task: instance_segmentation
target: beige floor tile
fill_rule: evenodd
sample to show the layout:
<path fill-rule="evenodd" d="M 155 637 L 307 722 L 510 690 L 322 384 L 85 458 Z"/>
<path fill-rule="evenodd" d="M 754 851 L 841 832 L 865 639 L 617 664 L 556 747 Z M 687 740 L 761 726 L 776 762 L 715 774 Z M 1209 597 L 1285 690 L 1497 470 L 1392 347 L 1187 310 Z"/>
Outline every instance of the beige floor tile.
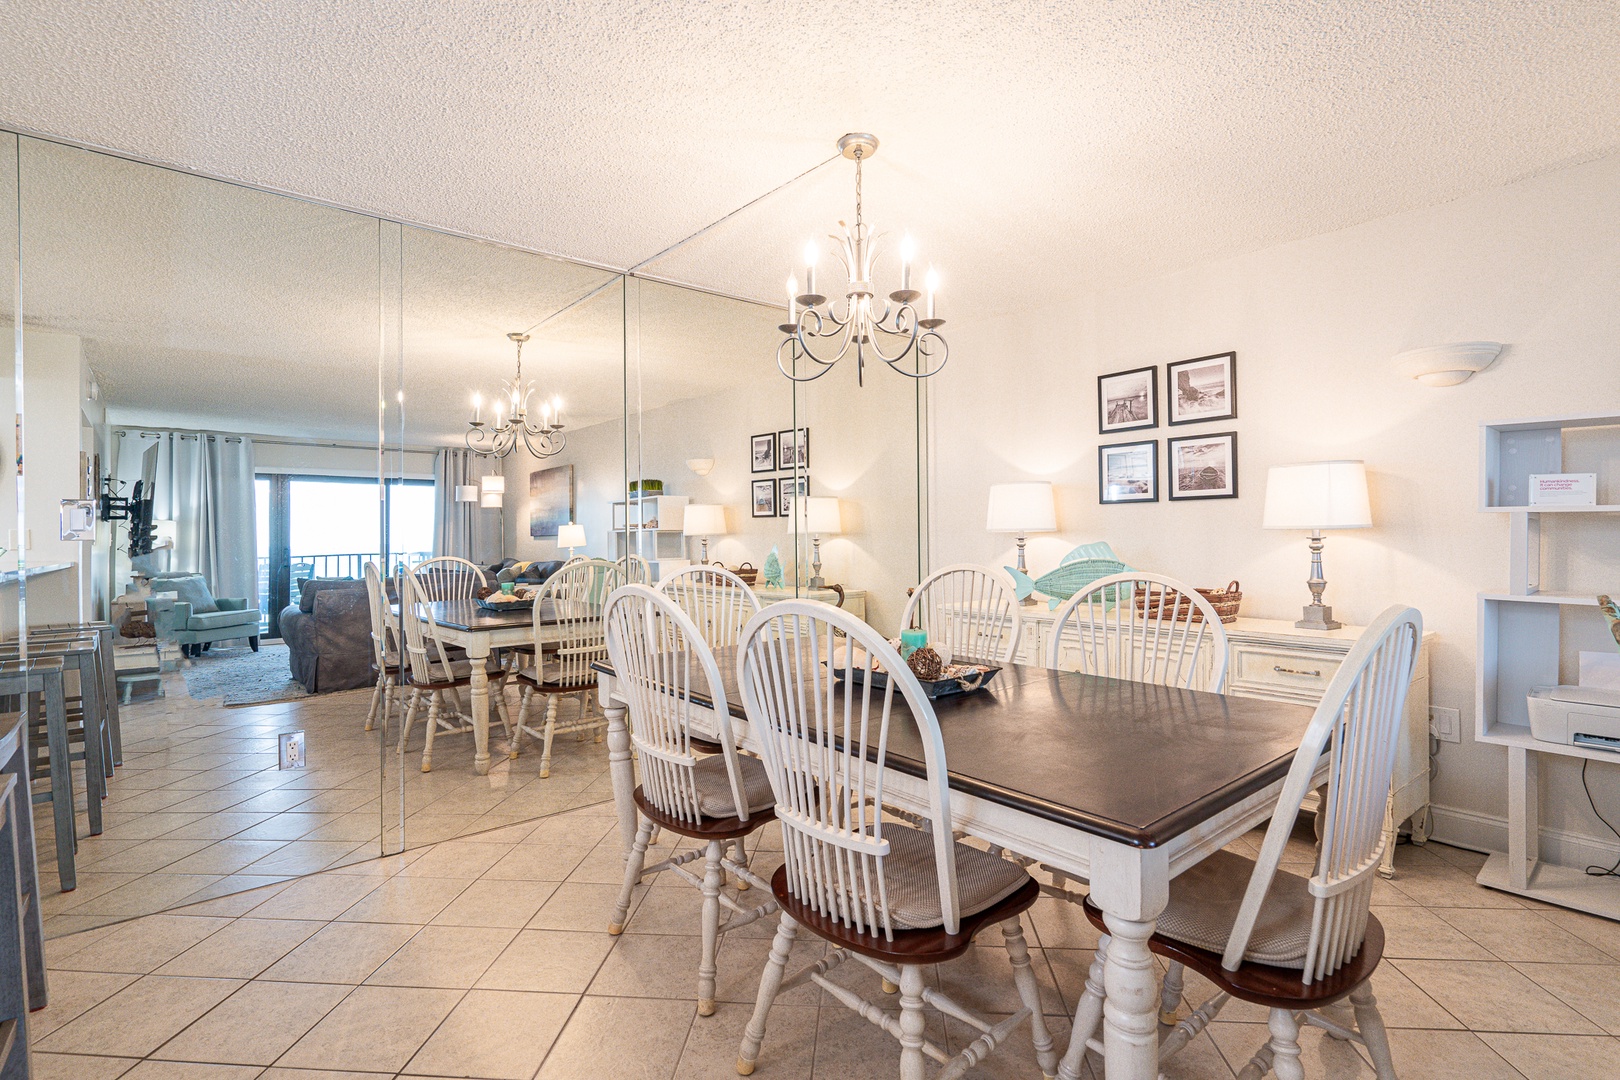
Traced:
<path fill-rule="evenodd" d="M 126 923 L 99 940 L 96 945 L 52 962 L 53 967 L 61 969 L 109 971 L 148 974 L 231 923 L 226 918 L 167 915 L 152 915 Z"/>
<path fill-rule="evenodd" d="M 1537 984 L 1555 995 L 1612 1035 L 1620 1035 L 1620 973 L 1613 964 L 1583 965 L 1540 963 L 1521 963 L 1512 965 Z"/>
<path fill-rule="evenodd" d="M 1538 1034 L 1516 1034 L 1488 1033 L 1479 1037 L 1530 1080 L 1594 1080 L 1615 1075 L 1617 1065 L 1620 1061 L 1620 1041 L 1610 1037 L 1595 1038 Z"/>
<path fill-rule="evenodd" d="M 251 865 L 258 864 L 285 846 L 287 842 L 279 841 L 236 839 L 223 839 L 215 842 L 191 855 L 177 861 L 165 869 L 171 872 L 227 875 L 236 873 Z"/>
<path fill-rule="evenodd" d="M 1585 913 L 1560 909 L 1549 909 L 1539 913 L 1546 919 L 1620 960 L 1620 922 L 1589 915 Z"/>
<path fill-rule="evenodd" d="M 50 970 L 48 974 L 48 1007 L 29 1014 L 28 1024 L 31 1041 L 36 1042 L 134 982 L 138 976 L 130 974 L 114 974 L 67 970 Z"/>
<path fill-rule="evenodd" d="M 220 875 L 174 874 L 159 872 L 145 875 L 69 910 L 68 914 L 130 918 L 167 910 L 182 903 L 190 896 L 220 880 Z"/>
<path fill-rule="evenodd" d="M 622 1080 L 671 1076 L 676 1068 L 695 1016 L 695 1003 L 688 1001 L 667 1001 L 593 997 L 582 997 L 537 1075 L 536 1080 Z"/>
<path fill-rule="evenodd" d="M 259 824 L 247 828 L 235 835 L 238 839 L 290 841 L 303 838 L 316 829 L 340 816 L 289 811 L 272 814 Z"/>
<path fill-rule="evenodd" d="M 417 927 L 398 924 L 330 923 L 266 970 L 259 978 L 280 981 L 343 983 L 356 985 L 364 981 L 403 946 L 416 933 Z"/>
<path fill-rule="evenodd" d="M 596 996 L 647 997 L 682 999 L 695 1002 L 697 994 L 697 974 L 701 950 L 701 940 L 698 936 L 644 935 L 628 932 L 618 937 L 587 992 Z"/>
<path fill-rule="evenodd" d="M 1002 935 L 993 928 L 980 935 L 978 943 L 960 958 L 937 966 L 936 975 L 939 988 L 959 1004 L 978 1014 L 1009 1014 L 1023 1008 L 1014 980 L 1012 966 L 1005 949 L 1000 943 Z M 1035 975 L 1044 1013 L 1061 1016 L 1068 1013 L 1056 987 L 1052 971 L 1040 950 L 1031 950 L 1031 968 Z"/>
<path fill-rule="evenodd" d="M 675 1073 L 675 1080 L 710 1080 L 714 1078 L 736 1076 L 734 1069 L 744 1029 L 752 1013 L 752 1003 L 721 1003 L 713 1016 L 694 1019 Z M 813 1073 L 818 1016 L 816 1008 L 780 1004 L 772 1009 L 758 1074 L 771 1080 L 807 1080 Z"/>
<path fill-rule="evenodd" d="M 1512 962 L 1585 964 L 1590 963 L 1615 963 L 1614 958 L 1546 919 L 1540 913 L 1527 910 L 1513 911 L 1472 908 L 1457 909 L 1437 908 L 1435 914 L 1489 950 L 1499 959 Z M 1620 967 L 1612 973 L 1620 981 Z"/>
<path fill-rule="evenodd" d="M 244 985 L 237 980 L 194 979 L 149 975 L 143 977 L 37 1042 L 41 1051 L 93 1054 L 112 1056 L 145 1056 Z"/>
<path fill-rule="evenodd" d="M 401 1075 L 466 1076 L 499 1080 L 527 1080 L 534 1075 L 573 1011 L 576 995 L 475 990 L 467 994 L 411 1060 Z M 501 1036 L 492 1037 L 492 1026 L 501 1030 Z"/>
<path fill-rule="evenodd" d="M 486 880 L 517 880 L 564 881 L 589 854 L 591 849 L 577 846 L 525 843 L 514 847 L 482 875 Z M 617 881 L 623 882 L 622 864 Z"/>
<path fill-rule="evenodd" d="M 231 978 L 253 978 L 322 928 L 323 923 L 315 921 L 273 920 L 243 918 L 233 922 L 204 941 L 177 956 L 159 969 L 161 974 Z"/>
<path fill-rule="evenodd" d="M 271 1065 L 349 993 L 351 986 L 326 984 L 251 982 L 161 1047 L 153 1056 L 182 1061 Z"/>
<path fill-rule="evenodd" d="M 1047 948 L 1081 949 L 1094 950 L 1100 936 L 1077 905 L 1043 895 L 1025 917 L 1026 931 L 1032 944 Z"/>
<path fill-rule="evenodd" d="M 140 1063 L 133 1069 L 124 1075 L 131 1080 L 255 1080 L 262 1070 L 257 1066 L 249 1066 L 148 1060 Z"/>
<path fill-rule="evenodd" d="M 383 879 L 379 877 L 365 877 L 346 875 L 321 875 L 295 881 L 252 909 L 251 913 L 255 918 L 333 920 L 377 887 Z"/>
<path fill-rule="evenodd" d="M 257 1080 L 379 1080 L 379 1073 L 319 1069 L 313 1070 L 284 1068 L 278 1066 L 265 1070 Z"/>
<path fill-rule="evenodd" d="M 520 931 L 475 985 L 481 989 L 497 989 L 579 994 L 586 990 L 613 946 L 614 939 L 604 933 L 533 930 Z"/>
<path fill-rule="evenodd" d="M 458 879 L 393 877 L 382 882 L 375 889 L 338 917 L 341 922 L 379 922 L 425 924 L 429 922 L 455 899 L 467 886 L 468 882 Z"/>
<path fill-rule="evenodd" d="M 286 1067 L 396 1072 L 402 1069 L 465 995 L 461 990 L 364 986 L 357 988 L 284 1055 L 278 1064 Z"/>
<path fill-rule="evenodd" d="M 900 1047 L 898 1041 L 840 1004 L 819 1009 L 814 1076 L 826 1080 L 890 1080 L 899 1075 Z M 947 1039 L 941 1015 L 930 1010 L 925 1013 L 927 1024 L 924 1037 L 943 1047 Z M 755 1075 L 768 1076 L 769 1062 L 776 1051 L 769 1020 Z M 898 1015 L 898 1000 L 891 1011 Z"/>
<path fill-rule="evenodd" d="M 1419 903 L 1429 907 L 1443 907 L 1520 908 L 1524 906 L 1507 894 L 1478 885 L 1473 875 L 1433 858 L 1432 864 L 1416 868 L 1409 867 L 1389 884 Z"/>
<path fill-rule="evenodd" d="M 558 883 L 520 880 L 482 880 L 473 882 L 433 919 L 433 924 L 522 928 L 531 920 L 556 889 Z"/>
<path fill-rule="evenodd" d="M 728 936 L 722 939 L 717 961 L 716 999 L 723 1002 L 752 1003 L 756 1000 L 759 985 L 772 945 L 771 939 Z M 826 954 L 825 942 L 801 930 L 789 956 L 786 974 L 790 976 Z M 814 1006 L 823 1003 L 823 992 L 813 983 L 806 982 L 779 995 L 777 1000 L 785 1006 Z M 869 984 L 862 991 L 876 994 L 878 978 L 867 969 L 849 960 L 843 967 L 867 974 Z M 696 992 L 696 966 L 691 971 L 692 994 Z"/>
<path fill-rule="evenodd" d="M 178 914 L 203 915 L 216 915 L 228 917 L 235 917 L 243 915 L 279 892 L 292 882 L 290 878 L 276 882 L 256 885 L 246 891 L 240 891 L 198 902 L 192 902 L 174 911 Z M 246 880 L 243 875 L 229 875 L 215 885 L 235 881 L 239 883 Z"/>
<path fill-rule="evenodd" d="M 32 1080 L 115 1080 L 139 1063 L 138 1059 L 81 1055 L 35 1053 L 33 1057 Z"/>
<path fill-rule="evenodd" d="M 618 899 L 620 887 L 596 884 L 562 883 L 554 891 L 527 926 L 531 929 L 552 929 L 597 932 L 605 931 Z M 647 886 L 640 886 L 633 892 L 629 925 L 633 925 L 636 908 L 647 891 Z"/>
<path fill-rule="evenodd" d="M 1493 962 L 1415 960 L 1389 961 L 1424 992 L 1473 1031 L 1548 1032 L 1575 1034 L 1601 1034 L 1602 1030 L 1508 964 Z"/>
<path fill-rule="evenodd" d="M 423 928 L 367 980 L 368 984 L 466 989 L 472 987 L 519 932 L 509 928 L 428 926 Z"/>
<path fill-rule="evenodd" d="M 1300 1036 L 1301 1060 L 1307 1080 L 1371 1080 L 1374 1072 L 1352 1045 L 1328 1037 L 1319 1029 L 1303 1028 Z M 1210 1026 L 1208 1037 L 1219 1050 L 1226 1065 L 1235 1073 L 1268 1041 L 1269 1033 L 1265 1024 L 1218 1022 Z M 1189 1070 L 1180 1074 L 1188 1080 L 1199 1075 L 1225 1075 L 1211 1062 L 1194 1072 L 1191 1061 L 1182 1066 Z"/>
<path fill-rule="evenodd" d="M 469 880 L 477 878 L 496 864 L 515 846 L 490 843 L 472 843 L 462 839 L 440 843 L 401 870 L 401 875 L 416 877 L 439 877 Z"/>
<path fill-rule="evenodd" d="M 172 815 L 177 818 L 194 817 L 194 821 L 181 823 L 162 835 L 170 839 L 206 839 L 221 840 L 234 837 L 244 830 L 261 823 L 274 815 L 268 813 L 224 812 L 205 815 L 200 814 Z"/>
<path fill-rule="evenodd" d="M 320 841 L 302 839 L 285 843 L 272 853 L 245 868 L 247 872 L 255 874 L 311 874 L 327 868 L 361 846 L 349 841 Z"/>
<path fill-rule="evenodd" d="M 1496 958 L 1489 950 L 1430 909 L 1415 906 L 1373 907 L 1372 911 L 1384 928 L 1386 937 L 1385 957 L 1396 958 L 1465 960 L 1488 960 Z M 1478 909 L 1493 913 L 1496 909 Z"/>
<path fill-rule="evenodd" d="M 127 849 L 97 860 L 93 864 L 98 872 L 108 873 L 125 872 L 150 873 L 168 866 L 209 846 L 212 842 L 208 840 L 179 840 L 159 838 L 141 842 Z"/>
<path fill-rule="evenodd" d="M 1437 1031 L 1392 1028 L 1389 1032 L 1392 1058 L 1400 1080 L 1521 1080 L 1521 1074 L 1475 1034 L 1464 1031 Z"/>
<path fill-rule="evenodd" d="M 1378 1007 L 1387 1028 L 1414 1028 L 1434 1030 L 1462 1029 L 1464 1025 L 1437 1002 L 1423 991 L 1392 963 L 1386 962 L 1379 966 L 1372 977 L 1371 984 Z"/>

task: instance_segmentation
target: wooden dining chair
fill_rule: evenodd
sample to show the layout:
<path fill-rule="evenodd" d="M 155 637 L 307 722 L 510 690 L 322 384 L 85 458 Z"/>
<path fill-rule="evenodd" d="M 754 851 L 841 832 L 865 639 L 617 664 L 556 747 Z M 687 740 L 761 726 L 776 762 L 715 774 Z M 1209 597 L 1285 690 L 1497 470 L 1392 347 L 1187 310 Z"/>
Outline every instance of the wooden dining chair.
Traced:
<path fill-rule="evenodd" d="M 615 686 L 626 702 L 631 739 L 640 763 L 641 784 L 633 791 L 641 822 L 626 864 L 624 883 L 608 928 L 616 936 L 624 930 L 634 890 L 647 875 L 667 870 L 702 891 L 702 949 L 698 972 L 697 1012 L 704 1017 L 715 1013 L 716 952 L 720 936 L 778 910 L 774 899 L 746 908 L 722 892 L 726 871 L 762 890 L 769 888 L 739 859 L 727 856 L 727 849 L 774 819 L 774 797 L 762 762 L 737 753 L 724 684 L 714 656 L 697 625 L 668 597 L 642 584 L 629 584 L 611 594 L 605 615 L 607 646 L 615 675 Z M 646 852 L 659 829 L 697 841 L 699 845 L 647 867 Z M 716 727 L 715 752 L 699 757 L 691 732 L 694 709 L 711 714 Z M 694 703 L 693 693 L 709 697 L 713 709 Z M 702 878 L 685 868 L 702 857 Z M 722 906 L 731 913 L 724 925 L 719 921 Z"/>
<path fill-rule="evenodd" d="M 930 645 L 938 649 L 938 643 L 948 646 L 952 658 L 967 658 L 992 663 L 1009 663 L 1019 647 L 1023 619 L 1013 580 L 1004 570 L 970 564 L 955 564 L 928 575 L 913 591 L 903 612 L 900 625 L 906 628 L 916 627 L 926 632 Z"/>
<path fill-rule="evenodd" d="M 652 584 L 652 575 L 649 561 L 643 556 L 631 553 L 624 556 L 617 563 L 627 583 Z"/>
<path fill-rule="evenodd" d="M 435 738 L 444 734 L 464 734 L 474 732 L 471 710 L 462 708 L 459 691 L 470 686 L 473 660 L 453 659 L 433 620 L 420 617 L 419 610 L 426 602 L 414 572 L 408 570 L 400 575 L 399 588 L 401 616 L 399 621 L 406 646 L 404 681 L 410 688 L 397 752 L 403 754 L 417 715 L 425 701 L 427 705 L 426 731 L 421 770 L 430 773 Z M 485 664 L 490 684 L 490 700 L 510 740 L 514 729 L 508 716 L 504 692 L 506 674 L 495 657 L 477 661 Z"/>
<path fill-rule="evenodd" d="M 770 605 L 746 626 L 739 652 L 739 680 L 752 736 L 761 749 L 783 833 L 784 862 L 770 882 L 782 916 L 736 1065 L 739 1074 L 750 1075 L 756 1066 L 771 1006 L 780 993 L 808 980 L 900 1041 L 901 1080 L 922 1080 L 925 1056 L 945 1066 L 940 1076 L 954 1077 L 981 1061 L 1027 1020 L 1042 1073 L 1051 1076 L 1058 1062 L 1045 1025 L 1020 917 L 1040 895 L 1036 882 L 1019 865 L 954 841 L 943 742 L 934 712 L 915 677 L 881 635 L 852 614 L 816 601 L 794 600 Z M 999 923 L 1023 1008 L 997 1023 L 988 1022 L 928 985 L 930 967 L 964 955 L 981 929 Z M 930 823 L 925 830 L 888 819 L 872 808 L 884 802 L 890 731 L 914 726 L 923 748 L 926 805 L 912 808 Z M 899 1019 L 825 974 L 851 958 L 900 988 Z M 926 1038 L 925 1003 L 973 1030 L 973 1039 L 954 1056 Z M 832 946 L 823 958 L 785 978 L 786 960 L 801 926 Z"/>
<path fill-rule="evenodd" d="M 657 585 L 658 591 L 672 600 L 693 623 L 711 649 L 735 647 L 740 639 L 743 627 L 763 607 L 752 589 L 731 571 L 716 565 L 689 566 L 670 575 Z"/>
<path fill-rule="evenodd" d="M 1182 996 L 1182 966 L 1190 967 L 1216 985 L 1217 993 L 1179 1024 L 1160 1046 L 1161 1061 L 1179 1050 L 1209 1024 L 1231 998 L 1268 1007 L 1270 1039 L 1238 1075 L 1246 1080 L 1258 1080 L 1273 1069 L 1281 1080 L 1303 1080 L 1298 1034 L 1301 1021 L 1365 1045 L 1379 1080 L 1395 1080 L 1389 1042 L 1369 981 L 1382 956 L 1385 934 L 1368 907 L 1385 845 L 1384 814 L 1409 683 L 1422 636 L 1422 617 L 1416 610 L 1397 606 L 1387 609 L 1365 632 L 1333 677 L 1300 742 L 1257 858 L 1253 860 L 1226 850 L 1216 852 L 1171 881 L 1169 901 L 1148 944 L 1172 963 L 1163 988 L 1162 1011 L 1173 1011 Z M 1103 934 L 1076 1013 L 1073 1038 L 1059 1075 L 1074 1080 L 1104 1007 L 1103 973 L 1110 939 L 1102 911 L 1087 900 L 1085 914 Z M 1279 869 L 1295 820 L 1326 754 L 1327 781 L 1318 815 L 1320 841 L 1314 874 L 1308 879 Z M 1356 1025 L 1351 1029 L 1319 1010 L 1348 996 Z"/>
<path fill-rule="evenodd" d="M 467 559 L 451 556 L 438 556 L 423 561 L 410 568 L 422 602 L 474 599 L 480 589 L 488 587 L 488 580 L 482 569 Z"/>
<path fill-rule="evenodd" d="M 366 718 L 365 731 L 373 730 L 378 716 L 383 718 L 385 731 L 392 715 L 396 689 L 401 684 L 403 652 L 401 647 L 399 625 L 392 613 L 380 569 L 376 562 L 367 560 L 364 570 L 369 605 L 373 659 L 372 666 L 376 676 L 374 690 Z"/>
<path fill-rule="evenodd" d="M 1228 661 L 1227 634 L 1213 606 L 1196 591 L 1171 577 L 1143 572 L 1127 572 L 1097 579 L 1058 608 L 1046 659 L 1048 668 L 1073 670 L 1104 677 L 1216 692 L 1223 691 Z"/>
<path fill-rule="evenodd" d="M 539 778 L 549 777 L 554 735 L 558 733 L 594 733 L 599 741 L 605 736 L 606 716 L 594 707 L 597 677 L 592 665 L 607 658 L 603 615 L 609 595 L 624 583 L 622 566 L 605 560 L 589 559 L 561 568 L 537 590 L 533 607 L 534 639 L 537 644 L 533 665 L 515 673 L 520 691 L 520 707 L 510 742 L 509 757 L 515 760 L 520 754 L 525 733 L 543 741 Z M 579 711 L 574 720 L 558 723 L 559 700 L 570 695 L 579 699 Z M 547 699 L 541 728 L 529 727 L 529 711 L 535 693 Z"/>

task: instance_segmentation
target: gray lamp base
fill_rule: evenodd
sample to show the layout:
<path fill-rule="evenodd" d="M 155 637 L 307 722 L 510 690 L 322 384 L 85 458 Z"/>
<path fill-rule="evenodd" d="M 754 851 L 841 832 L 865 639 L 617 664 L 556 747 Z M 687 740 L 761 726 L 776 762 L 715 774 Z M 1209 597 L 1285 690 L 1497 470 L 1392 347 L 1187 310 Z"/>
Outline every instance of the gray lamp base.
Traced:
<path fill-rule="evenodd" d="M 1293 625 L 1299 628 L 1321 630 L 1333 630 L 1341 628 L 1343 624 L 1333 619 L 1331 606 L 1312 604 L 1303 608 L 1303 617 Z"/>

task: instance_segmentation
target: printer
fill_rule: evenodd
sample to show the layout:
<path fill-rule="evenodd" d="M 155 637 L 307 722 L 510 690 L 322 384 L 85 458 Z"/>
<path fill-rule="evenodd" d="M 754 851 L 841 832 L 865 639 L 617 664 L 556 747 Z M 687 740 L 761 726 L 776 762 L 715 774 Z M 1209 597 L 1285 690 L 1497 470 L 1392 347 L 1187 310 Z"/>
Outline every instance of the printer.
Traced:
<path fill-rule="evenodd" d="M 1620 754 L 1620 690 L 1586 686 L 1563 685 L 1532 688 L 1528 695 L 1528 710 L 1532 735 L 1540 741 L 1602 749 Z"/>

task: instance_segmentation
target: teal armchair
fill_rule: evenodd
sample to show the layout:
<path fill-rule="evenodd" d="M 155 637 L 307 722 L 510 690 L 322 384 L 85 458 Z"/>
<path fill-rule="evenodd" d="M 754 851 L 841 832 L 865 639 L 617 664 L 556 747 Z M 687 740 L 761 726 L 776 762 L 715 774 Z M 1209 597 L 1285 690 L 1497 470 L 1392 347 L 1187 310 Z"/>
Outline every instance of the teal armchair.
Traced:
<path fill-rule="evenodd" d="M 187 600 L 155 597 L 147 603 L 151 620 L 160 635 L 178 643 L 184 656 L 196 656 L 215 641 L 246 638 L 253 651 L 257 652 L 259 646 L 260 612 L 255 608 L 249 608 L 246 598 L 211 598 L 215 610 L 196 610 L 200 605 Z M 154 591 L 163 590 L 170 583 L 154 580 Z"/>

